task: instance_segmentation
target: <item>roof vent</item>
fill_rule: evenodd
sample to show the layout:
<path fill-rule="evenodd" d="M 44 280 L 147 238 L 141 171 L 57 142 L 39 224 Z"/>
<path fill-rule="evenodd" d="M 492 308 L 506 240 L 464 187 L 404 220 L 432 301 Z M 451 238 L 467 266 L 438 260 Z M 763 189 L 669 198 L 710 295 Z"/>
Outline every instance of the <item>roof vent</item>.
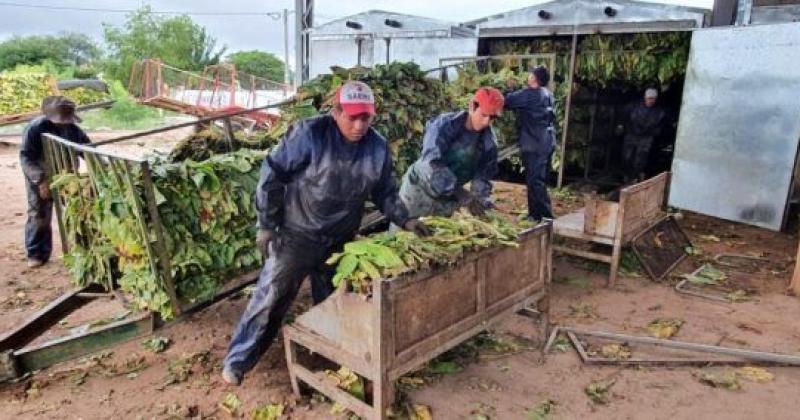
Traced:
<path fill-rule="evenodd" d="M 392 19 L 385 19 L 384 22 L 385 25 L 395 28 L 399 28 L 403 26 L 402 25 L 399 21 Z"/>
<path fill-rule="evenodd" d="M 603 13 L 609 17 L 615 17 L 617 14 L 617 10 L 614 8 L 610 6 L 606 6 Z"/>
<path fill-rule="evenodd" d="M 348 28 L 350 28 L 358 30 L 362 29 L 362 25 L 360 23 L 348 20 L 345 24 Z"/>
<path fill-rule="evenodd" d="M 552 14 L 551 13 L 547 11 L 542 9 L 543 10 L 539 10 L 538 14 L 539 18 L 546 20 L 550 19 L 552 16 Z"/>

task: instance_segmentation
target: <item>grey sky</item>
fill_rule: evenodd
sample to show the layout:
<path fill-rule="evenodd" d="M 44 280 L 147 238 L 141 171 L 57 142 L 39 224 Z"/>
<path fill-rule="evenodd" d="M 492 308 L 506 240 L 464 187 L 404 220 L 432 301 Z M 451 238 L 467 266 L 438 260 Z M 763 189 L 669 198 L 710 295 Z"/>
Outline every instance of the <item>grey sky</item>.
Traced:
<path fill-rule="evenodd" d="M 36 6 L 51 6 L 110 9 L 134 9 L 144 4 L 150 5 L 153 10 L 198 13 L 256 13 L 279 12 L 285 8 L 294 9 L 294 0 L 58 0 L 0 0 L 0 40 L 16 35 L 49 34 L 65 31 L 85 33 L 102 41 L 102 23 L 121 25 L 125 19 L 125 13 L 40 9 L 1 5 L 5 3 L 15 3 Z M 455 22 L 465 21 L 532 5 L 543 1 L 503 0 L 446 0 L 442 1 L 420 0 L 316 0 L 317 23 L 373 9 L 379 9 L 418 15 Z M 282 19 L 275 20 L 265 15 L 237 15 L 233 16 L 193 15 L 194 20 L 207 28 L 211 35 L 217 38 L 219 45 L 226 44 L 229 52 L 241 50 L 258 49 L 269 51 L 283 58 L 283 28 Z M 710 8 L 714 0 L 664 0 L 659 2 L 699 7 Z M 293 45 L 292 33 L 293 15 L 290 15 L 290 49 Z M 290 63 L 294 53 L 290 50 Z"/>

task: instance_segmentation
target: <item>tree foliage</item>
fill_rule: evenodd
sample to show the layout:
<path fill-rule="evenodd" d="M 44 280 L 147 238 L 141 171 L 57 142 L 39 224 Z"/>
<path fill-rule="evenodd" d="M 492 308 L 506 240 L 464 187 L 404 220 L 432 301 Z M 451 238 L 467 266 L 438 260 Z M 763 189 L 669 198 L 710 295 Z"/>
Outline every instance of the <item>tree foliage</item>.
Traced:
<path fill-rule="evenodd" d="M 201 71 L 205 66 L 219 63 L 221 57 L 226 52 L 226 47 L 217 48 L 216 39 L 208 34 L 204 28 L 185 15 L 166 18 L 153 13 L 150 7 L 146 6 L 128 15 L 126 23 L 121 27 L 104 24 L 104 36 L 108 49 L 109 57 L 106 68 L 110 77 L 127 83 L 129 79 L 132 65 L 136 61 L 147 58 L 156 58 L 171 66 L 190 71 Z"/>
<path fill-rule="evenodd" d="M 101 51 L 92 39 L 85 34 L 69 33 L 63 33 L 56 35 L 16 36 L 0 43 L 0 71 L 12 69 L 20 65 L 38 65 L 50 63 L 60 70 L 69 67 L 82 67 L 99 58 Z"/>
<path fill-rule="evenodd" d="M 263 51 L 253 50 L 251 51 L 241 51 L 230 54 L 226 59 L 227 62 L 233 63 L 238 71 L 278 82 L 284 81 L 284 62 L 273 54 Z"/>

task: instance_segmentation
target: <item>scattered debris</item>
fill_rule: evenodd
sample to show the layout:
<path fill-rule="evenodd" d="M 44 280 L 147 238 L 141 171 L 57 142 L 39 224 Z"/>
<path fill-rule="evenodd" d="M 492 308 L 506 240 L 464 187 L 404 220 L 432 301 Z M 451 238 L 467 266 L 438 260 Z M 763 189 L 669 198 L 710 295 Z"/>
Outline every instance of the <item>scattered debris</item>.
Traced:
<path fill-rule="evenodd" d="M 728 279 L 728 275 L 710 264 L 705 264 L 691 274 L 685 274 L 681 276 L 689 282 L 696 285 L 716 285 L 721 283 Z"/>
<path fill-rule="evenodd" d="M 607 379 L 605 380 L 593 380 L 585 389 L 585 393 L 594 404 L 603 405 L 610 403 L 608 392 L 615 383 L 616 379 Z"/>
<path fill-rule="evenodd" d="M 219 404 L 219 407 L 230 415 L 232 416 L 236 416 L 241 405 L 241 401 L 236 394 L 232 393 L 227 393 L 223 399 Z"/>
<path fill-rule="evenodd" d="M 774 379 L 774 375 L 765 369 L 757 367 L 751 366 L 746 366 L 738 369 L 736 373 L 739 376 L 750 381 L 758 383 L 770 382 Z"/>
<path fill-rule="evenodd" d="M 527 420 L 549 420 L 554 411 L 557 404 L 554 400 L 548 398 L 540 402 L 533 408 L 528 411 L 527 416 Z"/>
<path fill-rule="evenodd" d="M 701 241 L 712 242 L 720 242 L 721 240 L 720 238 L 714 235 L 699 235 L 698 237 Z"/>
<path fill-rule="evenodd" d="M 726 294 L 725 297 L 729 302 L 734 303 L 738 303 L 750 301 L 753 299 L 747 291 L 740 289 L 734 291 Z"/>
<path fill-rule="evenodd" d="M 260 407 L 254 410 L 251 415 L 251 420 L 276 420 L 284 414 L 285 406 L 279 403 L 277 404 L 268 404 Z"/>
<path fill-rule="evenodd" d="M 595 319 L 599 318 L 594 305 L 582 302 L 577 302 L 579 303 L 569 305 L 570 311 L 570 316 L 572 317 L 588 319 Z"/>
<path fill-rule="evenodd" d="M 569 339 L 565 336 L 563 335 L 559 335 L 555 340 L 552 345 L 552 347 L 556 350 L 560 352 L 565 352 L 569 350 L 571 346 Z"/>
<path fill-rule="evenodd" d="M 364 380 L 351 370 L 345 367 L 340 367 L 339 371 L 325 370 L 325 373 L 331 378 L 335 380 L 338 387 L 346 391 L 355 397 L 365 402 L 365 395 Z"/>
<path fill-rule="evenodd" d="M 157 389 L 162 390 L 171 385 L 184 382 L 194 373 L 199 370 L 196 368 L 199 366 L 204 374 L 209 374 L 213 369 L 210 357 L 212 353 L 208 350 L 187 354 L 182 356 L 169 362 L 168 373 L 163 384 Z"/>
<path fill-rule="evenodd" d="M 615 343 L 611 344 L 607 344 L 602 346 L 600 352 L 604 357 L 614 359 L 620 360 L 629 359 L 632 353 L 630 348 L 627 343 L 618 344 Z"/>
<path fill-rule="evenodd" d="M 653 337 L 664 339 L 666 338 L 670 338 L 677 334 L 684 323 L 684 321 L 679 319 L 656 319 L 648 324 L 647 328 Z"/>
<path fill-rule="evenodd" d="M 411 420 L 432 420 L 432 415 L 429 407 L 425 405 L 419 404 L 414 404 L 412 408 L 413 408 L 412 417 L 411 415 Z"/>
<path fill-rule="evenodd" d="M 716 374 L 708 372 L 698 371 L 693 374 L 701 383 L 716 388 L 721 388 L 729 390 L 741 390 L 741 385 L 738 379 L 736 372 L 732 371 L 726 371 L 721 374 Z"/>
<path fill-rule="evenodd" d="M 167 337 L 159 336 L 150 338 L 142 342 L 142 346 L 146 349 L 154 353 L 160 353 L 166 350 L 171 343 L 171 340 Z"/>

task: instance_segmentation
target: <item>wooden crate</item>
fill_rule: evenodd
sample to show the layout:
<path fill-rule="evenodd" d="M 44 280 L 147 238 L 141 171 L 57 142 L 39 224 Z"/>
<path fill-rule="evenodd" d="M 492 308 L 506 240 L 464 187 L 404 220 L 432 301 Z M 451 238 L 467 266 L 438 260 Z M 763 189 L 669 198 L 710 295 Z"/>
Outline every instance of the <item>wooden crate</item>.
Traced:
<path fill-rule="evenodd" d="M 551 226 L 549 222 L 523 232 L 519 248 L 499 247 L 470 254 L 456 265 L 394 279 L 375 282 L 372 297 L 366 298 L 357 294 L 340 291 L 300 316 L 283 330 L 289 371 L 294 392 L 300 394 L 300 380 L 330 397 L 362 417 L 376 419 L 384 418 L 395 397 L 395 382 L 399 377 L 420 367 L 437 356 L 487 328 L 504 316 L 535 304 L 535 309 L 546 317 L 548 310 L 547 292 L 551 276 Z M 304 347 L 352 370 L 373 383 L 372 405 L 362 402 L 336 386 L 324 372 L 313 372 L 298 362 L 297 346 Z"/>
<path fill-rule="evenodd" d="M 558 252 L 607 263 L 611 265 L 607 286 L 613 286 L 616 280 L 622 248 L 640 233 L 663 220 L 667 215 L 664 209 L 670 172 L 664 172 L 652 178 L 623 188 L 620 192 L 619 202 L 606 201 L 594 195 L 587 198 L 585 206 L 577 211 L 557 218 L 554 223 L 554 232 L 556 236 L 612 246 L 612 255 L 590 251 L 586 251 L 563 245 L 554 246 L 553 249 Z"/>

